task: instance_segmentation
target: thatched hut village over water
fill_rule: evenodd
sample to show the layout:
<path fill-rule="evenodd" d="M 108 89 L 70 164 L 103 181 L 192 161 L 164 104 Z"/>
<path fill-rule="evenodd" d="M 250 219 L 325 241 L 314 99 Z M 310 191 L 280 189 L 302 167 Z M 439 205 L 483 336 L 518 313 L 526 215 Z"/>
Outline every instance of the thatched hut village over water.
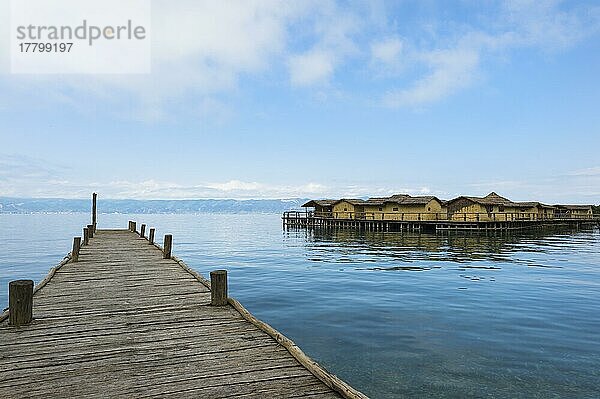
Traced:
<path fill-rule="evenodd" d="M 479 221 L 483 222 L 496 221 L 549 220 L 563 218 L 580 219 L 593 218 L 592 205 L 549 205 L 538 201 L 526 202 L 516 202 L 492 192 L 484 197 L 462 196 L 446 201 L 440 199 L 435 196 L 413 196 L 406 194 L 398 194 L 387 197 L 374 197 L 366 199 L 341 199 L 311 200 L 301 206 L 308 208 L 312 217 L 322 218 L 360 220 L 396 220 L 417 221 L 438 220 L 461 221 Z"/>

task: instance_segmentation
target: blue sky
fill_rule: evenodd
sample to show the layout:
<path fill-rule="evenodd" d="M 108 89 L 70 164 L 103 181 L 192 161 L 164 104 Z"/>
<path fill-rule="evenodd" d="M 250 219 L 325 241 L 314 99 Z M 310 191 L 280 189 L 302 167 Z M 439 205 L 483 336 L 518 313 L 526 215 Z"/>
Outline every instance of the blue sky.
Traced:
<path fill-rule="evenodd" d="M 447 199 L 460 194 L 481 195 L 494 191 L 517 200 L 537 199 L 549 202 L 600 203 L 600 5 L 595 1 L 377 1 L 363 2 L 305 1 L 297 4 L 274 1 L 207 2 L 162 0 L 152 2 L 152 74 L 144 75 L 16 75 L 8 73 L 7 3 L 0 6 L 0 126 L 0 196 L 85 197 L 94 189 L 111 198 L 228 198 L 355 197 L 396 193 L 430 194 Z"/>

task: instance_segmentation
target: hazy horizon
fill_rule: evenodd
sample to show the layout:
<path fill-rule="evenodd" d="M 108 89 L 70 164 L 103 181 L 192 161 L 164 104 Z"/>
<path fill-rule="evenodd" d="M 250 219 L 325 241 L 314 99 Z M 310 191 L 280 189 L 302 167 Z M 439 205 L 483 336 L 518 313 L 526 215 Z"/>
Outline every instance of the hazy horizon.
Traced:
<path fill-rule="evenodd" d="M 220 202 L 234 201 L 237 202 L 248 202 L 252 201 L 261 202 L 275 201 L 288 202 L 294 202 L 318 199 L 347 199 L 352 198 L 347 196 L 334 198 L 328 197 L 316 197 L 272 198 L 113 198 L 108 198 L 98 197 L 98 201 L 115 201 L 159 202 L 211 201 Z M 0 200 L 7 200 L 54 201 L 81 201 L 90 202 L 91 198 L 72 197 L 74 198 L 62 197 L 18 197 L 4 196 L 0 195 Z M 538 198 L 531 198 L 528 200 L 546 203 L 551 205 L 555 204 Z M 516 202 L 527 201 L 519 199 L 507 198 Z M 367 199 L 371 196 L 361 196 L 355 198 L 362 199 Z M 575 202 L 565 202 L 561 204 L 578 204 Z M 437 197 L 441 200 L 449 200 L 455 198 L 441 198 Z M 597 205 L 593 201 L 584 205 Z M 474 196 L 467 193 L 458 196 Z M 404 194 L 402 193 L 394 193 L 397 194 Z"/>

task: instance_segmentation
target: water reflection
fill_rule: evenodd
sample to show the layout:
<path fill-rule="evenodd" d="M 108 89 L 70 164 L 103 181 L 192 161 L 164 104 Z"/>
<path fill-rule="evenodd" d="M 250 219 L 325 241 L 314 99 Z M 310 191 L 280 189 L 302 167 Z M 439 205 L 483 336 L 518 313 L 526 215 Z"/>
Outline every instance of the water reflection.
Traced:
<path fill-rule="evenodd" d="M 419 266 L 396 265 L 385 267 L 380 266 L 363 268 L 369 270 L 423 271 L 435 269 L 435 266 L 422 265 L 422 261 L 464 263 L 458 270 L 474 269 L 497 270 L 502 268 L 496 265 L 468 264 L 478 261 L 519 263 L 531 267 L 560 268 L 560 266 L 537 262 L 534 256 L 523 256 L 523 254 L 540 254 L 551 255 L 565 246 L 572 246 L 575 240 L 587 240 L 595 230 L 572 229 L 561 227 L 548 229 L 514 232 L 500 232 L 478 233 L 460 232 L 440 233 L 398 232 L 380 232 L 358 231 L 350 229 L 285 229 L 284 236 L 289 239 L 297 241 L 302 238 L 306 249 L 307 260 L 314 262 L 360 263 L 375 262 L 379 264 L 387 262 L 419 263 Z"/>

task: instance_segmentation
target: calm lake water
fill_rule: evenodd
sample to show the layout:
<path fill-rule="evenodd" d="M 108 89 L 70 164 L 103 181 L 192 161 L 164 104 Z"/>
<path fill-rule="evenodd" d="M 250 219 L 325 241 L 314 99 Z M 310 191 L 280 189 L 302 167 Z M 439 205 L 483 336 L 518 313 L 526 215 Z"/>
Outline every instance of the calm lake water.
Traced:
<path fill-rule="evenodd" d="M 240 300 L 249 310 L 297 342 L 303 350 L 331 371 L 374 398 L 600 398 L 600 235 L 599 230 L 539 232 L 522 235 L 475 236 L 398 233 L 359 233 L 350 231 L 310 232 L 303 230 L 283 231 L 279 215 L 252 214 L 240 215 L 100 215 L 99 227 L 126 227 L 129 219 L 157 227 L 157 238 L 166 233 L 174 233 L 174 253 L 206 276 L 211 269 L 228 268 L 230 275 L 230 295 Z M 39 281 L 70 249 L 72 239 L 88 221 L 88 214 L 40 215 L 0 215 L 0 307 L 7 307 L 7 282 L 21 277 Z"/>

